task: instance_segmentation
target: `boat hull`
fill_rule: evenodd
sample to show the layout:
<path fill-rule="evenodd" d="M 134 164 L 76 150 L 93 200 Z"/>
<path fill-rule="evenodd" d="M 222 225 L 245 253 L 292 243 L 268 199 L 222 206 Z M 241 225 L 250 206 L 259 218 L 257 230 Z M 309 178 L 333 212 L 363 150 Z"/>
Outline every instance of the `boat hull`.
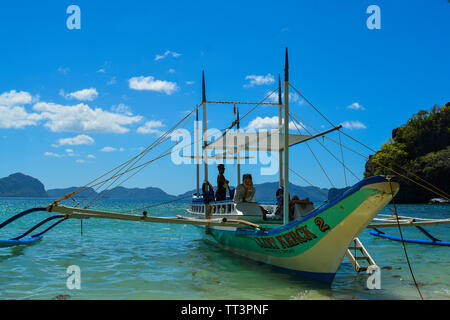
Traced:
<path fill-rule="evenodd" d="M 341 196 L 314 210 L 300 220 L 293 221 L 286 225 L 265 230 L 259 230 L 219 227 L 203 227 L 205 239 L 213 242 L 223 248 L 236 254 L 323 282 L 331 284 L 350 244 L 366 227 L 377 214 L 392 198 L 391 186 L 394 193 L 398 191 L 399 185 L 395 182 L 389 182 L 383 177 L 372 177 L 362 181 L 348 190 Z"/>

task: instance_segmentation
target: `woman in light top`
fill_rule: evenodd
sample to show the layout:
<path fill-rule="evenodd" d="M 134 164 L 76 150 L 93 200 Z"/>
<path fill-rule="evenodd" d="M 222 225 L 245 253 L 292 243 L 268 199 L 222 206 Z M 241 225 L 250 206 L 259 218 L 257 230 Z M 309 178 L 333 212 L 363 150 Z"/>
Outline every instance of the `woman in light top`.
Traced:
<path fill-rule="evenodd" d="M 245 202 L 255 202 L 257 201 L 253 198 L 256 192 L 256 190 L 253 185 L 252 176 L 249 174 L 244 174 L 243 177 L 243 183 L 237 186 L 234 196 L 234 202 L 235 204 L 239 204 Z M 263 218 L 263 220 L 266 220 L 266 214 L 270 214 L 266 209 L 261 206 L 258 207 L 260 207 Z"/>
<path fill-rule="evenodd" d="M 234 203 L 239 204 L 239 203 L 248 202 L 255 202 L 254 197 L 256 190 L 253 185 L 252 176 L 249 174 L 244 174 L 243 177 L 243 183 L 237 186 L 234 196 Z"/>

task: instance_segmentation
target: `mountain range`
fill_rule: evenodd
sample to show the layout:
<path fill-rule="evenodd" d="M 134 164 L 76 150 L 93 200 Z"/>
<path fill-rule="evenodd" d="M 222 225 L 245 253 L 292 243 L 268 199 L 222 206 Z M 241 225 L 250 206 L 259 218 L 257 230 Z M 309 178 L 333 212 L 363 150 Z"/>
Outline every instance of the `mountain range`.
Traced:
<path fill-rule="evenodd" d="M 79 188 L 74 187 L 46 190 L 43 184 L 37 179 L 21 173 L 15 173 L 7 177 L 0 179 L 0 197 L 25 197 L 48 198 L 57 199 Z M 133 188 L 117 187 L 110 190 L 104 197 L 107 199 L 126 199 L 147 200 L 168 201 L 183 197 L 187 197 L 195 192 L 195 189 L 179 195 L 172 195 L 167 193 L 161 189 L 156 187 L 140 188 Z M 328 189 L 322 189 L 314 187 L 304 187 L 290 184 L 290 192 L 291 196 L 296 195 L 300 198 L 310 198 L 311 201 L 322 201 L 327 199 Z M 270 183 L 255 184 L 256 192 L 255 197 L 257 201 L 266 202 L 276 202 L 275 193 L 278 187 L 278 182 L 268 182 Z M 82 198 L 98 194 L 93 189 L 89 188 L 81 192 L 77 197 Z"/>

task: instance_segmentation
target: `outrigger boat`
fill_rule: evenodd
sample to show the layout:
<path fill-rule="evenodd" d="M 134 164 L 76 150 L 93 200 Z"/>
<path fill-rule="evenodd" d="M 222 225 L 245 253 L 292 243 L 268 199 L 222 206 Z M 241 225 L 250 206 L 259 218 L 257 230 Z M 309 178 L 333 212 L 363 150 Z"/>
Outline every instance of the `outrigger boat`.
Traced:
<path fill-rule="evenodd" d="M 0 229 L 22 215 L 37 211 L 46 211 L 60 214 L 47 219 L 38 225 L 54 219 L 60 219 L 44 231 L 30 238 L 24 239 L 36 226 L 17 238 L 0 241 L 0 246 L 8 246 L 33 242 L 41 239 L 43 234 L 66 219 L 80 219 L 97 218 L 191 225 L 197 226 L 205 239 L 224 249 L 234 253 L 278 268 L 296 274 L 331 284 L 345 256 L 350 258 L 358 271 L 365 270 L 356 262 L 357 258 L 350 253 L 351 243 L 364 252 L 365 259 L 375 264 L 357 238 L 373 220 L 378 213 L 391 201 L 399 189 L 399 184 L 394 177 L 376 176 L 364 179 L 351 187 L 342 194 L 316 208 L 312 203 L 305 206 L 295 204 L 293 220 L 289 218 L 289 185 L 290 161 L 298 161 L 289 157 L 289 148 L 326 135 L 341 128 L 337 126 L 313 135 L 289 134 L 289 73 L 287 49 L 286 50 L 284 85 L 284 104 L 281 98 L 281 84 L 278 89 L 279 95 L 278 103 L 267 103 L 279 106 L 279 128 L 269 134 L 253 133 L 239 133 L 239 118 L 223 133 L 222 137 L 209 143 L 206 138 L 207 126 L 207 104 L 212 102 L 206 100 L 204 74 L 202 81 L 202 102 L 195 110 L 198 118 L 198 107 L 203 107 L 203 136 L 202 157 L 197 143 L 197 157 L 202 158 L 204 165 L 204 181 L 208 181 L 208 150 L 224 151 L 216 157 L 237 159 L 238 183 L 240 182 L 240 163 L 241 153 L 247 150 L 279 152 L 279 181 L 284 190 L 282 215 L 275 214 L 277 205 L 263 205 L 256 202 L 250 202 L 237 204 L 230 198 L 223 201 L 214 201 L 214 195 L 209 192 L 200 192 L 200 165 L 197 161 L 197 191 L 192 197 L 192 201 L 185 215 L 173 217 L 155 217 L 142 210 L 140 214 L 119 213 L 90 209 L 86 207 L 61 205 L 61 201 L 73 198 L 78 192 L 73 192 L 54 202 L 46 208 L 35 208 L 11 218 L 0 226 Z M 116 173 L 105 181 L 117 180 L 121 174 Z M 261 205 L 270 213 L 264 218 L 262 214 Z M 128 171 L 122 167 L 124 173 L 142 166 L 136 166 Z M 230 132 L 232 127 L 237 127 L 237 131 Z M 92 183 L 89 187 L 98 186 Z M 161 141 L 168 136 L 163 136 Z"/>

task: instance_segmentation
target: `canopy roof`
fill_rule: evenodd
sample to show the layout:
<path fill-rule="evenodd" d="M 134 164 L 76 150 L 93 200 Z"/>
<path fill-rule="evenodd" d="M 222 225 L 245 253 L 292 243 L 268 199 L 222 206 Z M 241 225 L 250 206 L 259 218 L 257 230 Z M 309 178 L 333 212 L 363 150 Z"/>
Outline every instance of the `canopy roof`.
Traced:
<path fill-rule="evenodd" d="M 207 149 L 224 150 L 229 152 L 246 150 L 253 151 L 282 151 L 284 144 L 284 134 L 280 134 L 278 129 L 267 132 L 245 132 L 229 131 L 221 137 L 210 143 L 206 147 Z M 295 145 L 301 142 L 311 139 L 314 136 L 307 135 L 289 134 L 289 146 Z"/>

